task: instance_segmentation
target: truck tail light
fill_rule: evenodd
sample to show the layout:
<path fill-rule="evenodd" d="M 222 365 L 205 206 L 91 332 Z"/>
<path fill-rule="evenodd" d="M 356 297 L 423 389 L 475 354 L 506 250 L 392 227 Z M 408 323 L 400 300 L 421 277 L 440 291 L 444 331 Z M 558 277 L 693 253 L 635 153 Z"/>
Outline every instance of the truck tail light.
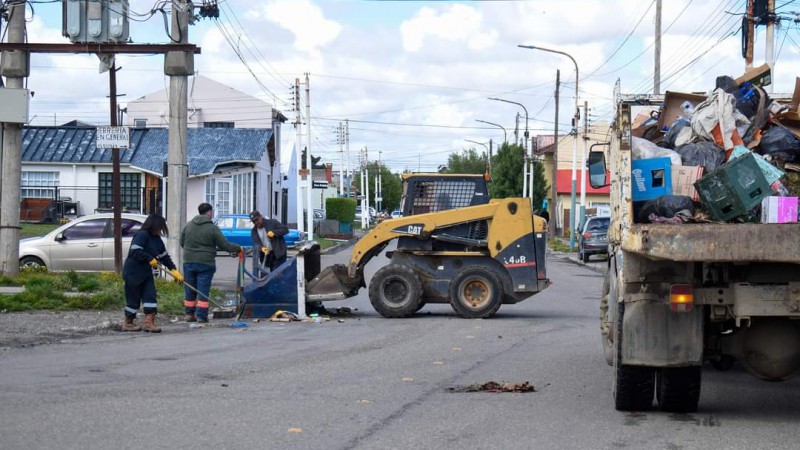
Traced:
<path fill-rule="evenodd" d="M 693 289 L 691 285 L 685 284 L 678 284 L 670 286 L 670 309 L 674 312 L 689 312 L 693 309 L 694 299 Z"/>

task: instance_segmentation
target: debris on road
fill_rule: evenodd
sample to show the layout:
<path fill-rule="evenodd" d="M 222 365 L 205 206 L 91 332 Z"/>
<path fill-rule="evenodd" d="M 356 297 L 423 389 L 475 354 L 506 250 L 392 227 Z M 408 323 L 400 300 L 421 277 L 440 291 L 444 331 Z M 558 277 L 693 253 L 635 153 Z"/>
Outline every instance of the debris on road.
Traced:
<path fill-rule="evenodd" d="M 519 383 L 502 383 L 494 381 L 490 381 L 482 384 L 475 384 L 467 386 L 455 387 L 448 388 L 449 391 L 454 392 L 487 392 L 498 393 L 511 392 L 515 393 L 532 392 L 536 392 L 534 386 L 527 381 Z"/>

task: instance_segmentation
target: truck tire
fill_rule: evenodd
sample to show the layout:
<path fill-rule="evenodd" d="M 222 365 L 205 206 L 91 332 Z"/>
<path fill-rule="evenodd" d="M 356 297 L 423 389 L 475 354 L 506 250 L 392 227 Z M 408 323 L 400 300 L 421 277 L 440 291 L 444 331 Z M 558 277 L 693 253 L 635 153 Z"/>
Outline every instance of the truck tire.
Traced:
<path fill-rule="evenodd" d="M 403 318 L 414 314 L 419 308 L 422 292 L 422 284 L 416 273 L 410 268 L 397 264 L 391 264 L 382 268 L 373 276 L 369 286 L 369 294 L 370 302 L 375 310 L 384 317 L 391 318 Z"/>
<path fill-rule="evenodd" d="M 495 314 L 501 305 L 503 296 L 502 285 L 498 277 L 490 269 L 483 266 L 468 266 L 457 273 L 450 286 L 450 302 L 453 309 L 459 316 L 467 318 L 488 318 Z"/>
<path fill-rule="evenodd" d="M 696 412 L 699 400 L 701 387 L 701 375 L 702 371 L 700 366 L 694 366 L 690 367 L 670 368 L 663 368 L 658 371 L 656 385 L 656 394 L 660 410 L 667 412 L 686 413 Z"/>
<path fill-rule="evenodd" d="M 611 266 L 605 275 L 602 291 L 600 308 L 601 334 L 601 339 L 603 348 L 604 356 L 608 365 L 613 367 L 614 357 L 614 324 L 610 309 L 616 304 L 616 296 L 611 294 L 612 290 L 611 285 L 612 281 L 611 276 L 616 283 L 616 277 L 612 275 L 613 268 Z M 616 285 L 613 290 L 616 294 Z"/>
<path fill-rule="evenodd" d="M 653 403 L 655 379 L 655 370 L 650 367 L 622 365 L 621 361 L 622 351 L 622 327 L 625 303 L 619 302 L 617 306 L 617 312 L 615 324 L 615 346 L 613 394 L 615 402 L 615 409 L 619 411 L 642 411 L 651 410 Z"/>

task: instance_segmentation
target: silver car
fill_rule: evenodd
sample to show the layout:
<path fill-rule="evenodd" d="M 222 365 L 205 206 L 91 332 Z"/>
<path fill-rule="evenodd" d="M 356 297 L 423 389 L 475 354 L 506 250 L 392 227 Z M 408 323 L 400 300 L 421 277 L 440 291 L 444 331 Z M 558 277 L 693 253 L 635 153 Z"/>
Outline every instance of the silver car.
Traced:
<path fill-rule="evenodd" d="M 20 267 L 45 267 L 49 271 L 62 271 L 73 270 L 77 272 L 115 271 L 114 254 L 113 215 L 109 213 L 83 216 L 68 223 L 41 237 L 21 239 L 19 249 Z M 134 234 L 140 229 L 147 216 L 135 214 L 122 214 L 122 243 L 123 259 L 126 257 Z"/>

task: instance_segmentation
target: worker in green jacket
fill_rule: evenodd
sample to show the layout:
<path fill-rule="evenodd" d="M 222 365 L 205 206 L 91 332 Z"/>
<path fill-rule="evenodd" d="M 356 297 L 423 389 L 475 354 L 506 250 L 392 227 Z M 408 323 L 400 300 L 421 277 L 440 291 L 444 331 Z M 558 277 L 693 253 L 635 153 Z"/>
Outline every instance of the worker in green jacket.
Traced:
<path fill-rule="evenodd" d="M 241 251 L 241 247 L 228 241 L 223 235 L 218 226 L 212 222 L 213 208 L 209 203 L 201 203 L 198 208 L 198 215 L 188 222 L 181 232 L 180 239 L 180 244 L 183 250 L 183 261 L 184 275 L 186 284 L 195 287 L 200 293 L 200 298 L 197 298 L 197 292 L 185 286 L 185 293 L 184 308 L 186 313 L 185 320 L 189 322 L 207 323 L 208 319 L 210 286 L 216 269 L 215 260 L 218 249 L 233 253 Z"/>

